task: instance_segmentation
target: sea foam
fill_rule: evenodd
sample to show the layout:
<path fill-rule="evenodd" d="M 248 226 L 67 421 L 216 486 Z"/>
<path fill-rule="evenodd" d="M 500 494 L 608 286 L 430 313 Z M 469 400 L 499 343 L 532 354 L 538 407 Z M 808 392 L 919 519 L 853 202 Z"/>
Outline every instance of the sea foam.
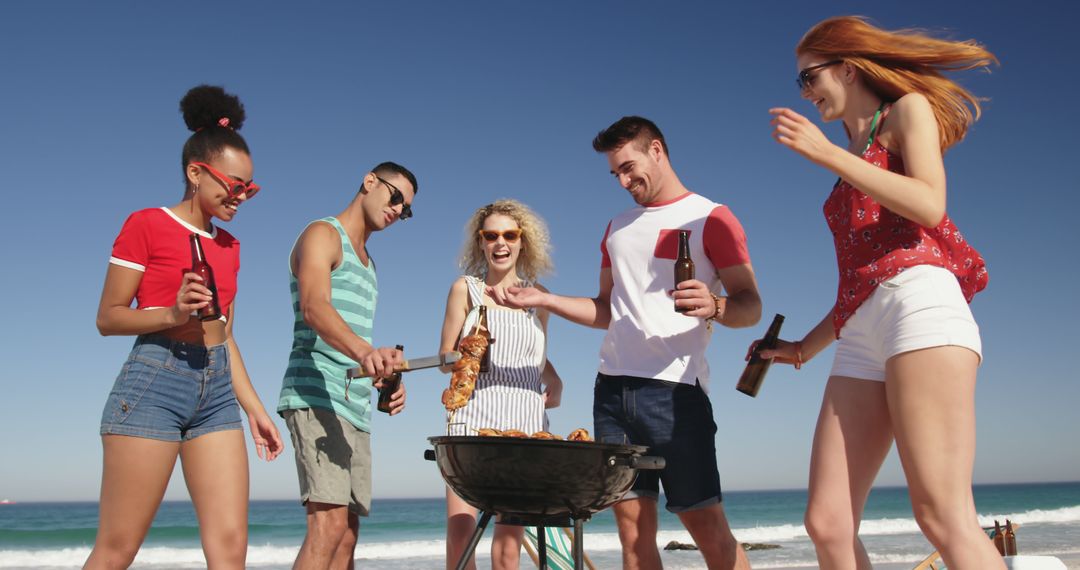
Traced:
<path fill-rule="evenodd" d="M 82 566 L 91 549 L 87 546 L 49 549 L 0 549 L 0 568 L 70 568 Z M 422 540 L 364 543 L 362 538 L 357 550 L 358 559 L 372 561 L 438 560 L 445 556 L 444 540 Z M 205 560 L 200 547 L 145 546 L 137 555 L 136 564 L 149 568 L 205 568 Z M 994 520 L 1002 521 L 1006 518 L 1025 525 L 1040 524 L 1066 524 L 1080 521 L 1080 505 L 1044 511 L 1040 509 L 1009 513 L 979 514 L 979 522 L 985 526 L 992 525 Z M 783 524 L 779 525 L 734 528 L 733 533 L 741 542 L 781 543 L 808 540 L 803 525 Z M 266 566 L 289 567 L 295 558 L 300 545 L 251 544 L 248 550 L 247 564 L 251 567 Z M 861 536 L 916 535 L 920 532 L 914 520 L 909 518 L 883 518 L 863 521 L 860 532 Z M 585 549 L 591 553 L 611 553 L 622 549 L 616 532 L 591 532 L 585 524 Z M 662 546 L 671 541 L 690 542 L 689 534 L 683 529 L 658 532 L 658 544 Z M 874 562 L 910 562 L 913 554 L 878 554 Z M 477 553 L 489 553 L 491 532 L 490 528 L 477 547 Z M 793 562 L 770 561 L 766 566 L 775 567 Z"/>

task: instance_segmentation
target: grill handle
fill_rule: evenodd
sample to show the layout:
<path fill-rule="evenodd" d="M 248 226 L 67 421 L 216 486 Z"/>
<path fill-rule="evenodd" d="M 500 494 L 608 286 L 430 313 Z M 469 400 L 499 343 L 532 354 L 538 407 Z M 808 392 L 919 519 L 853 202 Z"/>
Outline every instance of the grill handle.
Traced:
<path fill-rule="evenodd" d="M 436 455 L 434 450 L 430 449 L 424 451 L 424 459 L 430 461 L 436 461 Z"/>
<path fill-rule="evenodd" d="M 659 470 L 665 468 L 666 462 L 663 457 L 643 456 L 631 456 L 625 457 L 613 456 L 608 459 L 608 465 L 612 467 L 623 466 L 641 470 Z"/>

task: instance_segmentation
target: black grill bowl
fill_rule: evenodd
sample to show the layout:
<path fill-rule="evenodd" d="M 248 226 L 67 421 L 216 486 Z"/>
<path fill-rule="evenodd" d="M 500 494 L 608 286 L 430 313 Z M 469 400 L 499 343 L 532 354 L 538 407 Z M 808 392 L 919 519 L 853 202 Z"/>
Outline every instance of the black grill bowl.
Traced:
<path fill-rule="evenodd" d="M 633 486 L 638 470 L 663 468 L 663 459 L 641 456 L 648 449 L 641 446 L 517 438 L 470 436 L 437 436 L 428 438 L 434 448 L 434 458 L 443 477 L 452 490 L 468 503 L 480 510 L 531 521 L 564 519 L 568 517 L 585 519 L 619 500 Z"/>

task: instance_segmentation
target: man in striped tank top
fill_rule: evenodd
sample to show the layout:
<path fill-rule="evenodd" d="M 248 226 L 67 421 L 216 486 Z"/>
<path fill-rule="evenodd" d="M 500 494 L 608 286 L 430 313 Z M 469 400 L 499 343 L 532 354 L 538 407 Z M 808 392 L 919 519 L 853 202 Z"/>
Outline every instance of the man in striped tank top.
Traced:
<path fill-rule="evenodd" d="M 289 257 L 290 286 L 294 316 L 294 339 L 277 409 L 286 421 L 294 447 L 302 501 L 307 511 L 307 533 L 295 563 L 297 568 L 351 568 L 358 534 L 359 517 L 370 514 L 372 463 L 370 445 L 372 392 L 403 358 L 395 348 L 375 348 L 371 343 L 377 292 L 376 268 L 365 247 L 372 233 L 412 216 L 411 204 L 418 188 L 414 174 L 398 164 L 384 161 L 365 176 L 361 188 L 346 209 L 338 215 L 311 222 L 299 236 Z M 380 380 L 365 378 L 346 383 L 346 371 L 360 364 Z M 393 396 L 390 415 L 400 412 L 406 402 L 403 383 Z"/>

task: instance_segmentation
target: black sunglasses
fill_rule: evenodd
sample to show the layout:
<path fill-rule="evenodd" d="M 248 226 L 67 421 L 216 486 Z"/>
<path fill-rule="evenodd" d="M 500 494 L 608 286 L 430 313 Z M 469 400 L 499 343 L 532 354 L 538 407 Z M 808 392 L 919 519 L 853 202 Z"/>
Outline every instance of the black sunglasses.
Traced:
<path fill-rule="evenodd" d="M 378 180 L 387 186 L 391 193 L 390 198 L 390 204 L 393 206 L 402 205 L 402 209 L 398 219 L 405 220 L 411 218 L 413 214 L 411 207 L 409 204 L 404 203 L 404 196 L 402 192 L 392 184 L 380 177 L 376 175 L 377 180 Z"/>
<path fill-rule="evenodd" d="M 812 86 L 817 75 L 812 72 L 834 65 L 843 63 L 843 60 L 833 60 L 827 62 L 807 67 L 799 72 L 796 79 L 796 83 L 800 91 L 802 91 Z"/>

